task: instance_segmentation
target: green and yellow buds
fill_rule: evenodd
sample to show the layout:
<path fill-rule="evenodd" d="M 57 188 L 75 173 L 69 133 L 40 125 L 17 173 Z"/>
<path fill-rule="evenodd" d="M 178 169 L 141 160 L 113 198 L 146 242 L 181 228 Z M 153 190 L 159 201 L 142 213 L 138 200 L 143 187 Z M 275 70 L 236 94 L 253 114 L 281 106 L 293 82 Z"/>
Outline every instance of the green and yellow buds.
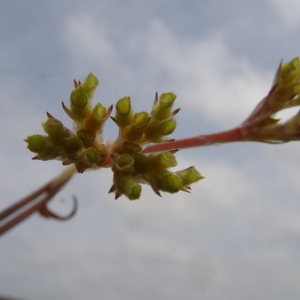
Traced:
<path fill-rule="evenodd" d="M 40 135 L 34 135 L 27 137 L 26 141 L 28 144 L 28 149 L 36 154 L 33 158 L 33 159 L 46 160 L 50 160 L 54 159 L 58 156 L 60 152 L 60 148 L 55 145 L 48 137 Z"/>
<path fill-rule="evenodd" d="M 166 139 L 165 136 L 170 135 L 175 130 L 176 126 L 176 122 L 174 116 L 179 110 L 172 111 L 173 104 L 176 98 L 176 95 L 172 93 L 166 93 L 161 95 L 159 99 L 157 94 L 156 94 L 151 114 L 151 118 L 145 129 L 144 134 L 145 132 L 144 139 L 147 142 L 157 143 L 170 141 L 170 139 Z"/>
<path fill-rule="evenodd" d="M 149 162 L 151 170 L 156 171 L 154 170 L 158 170 L 167 169 L 168 168 L 177 166 L 177 162 L 175 156 L 170 152 L 160 152 L 162 153 L 154 154 L 150 154 L 149 157 Z"/>
<path fill-rule="evenodd" d="M 44 148 L 46 143 L 47 143 L 47 137 L 37 134 L 35 135 L 30 136 L 25 140 L 27 143 L 27 148 L 32 152 L 37 153 L 43 151 Z"/>
<path fill-rule="evenodd" d="M 73 131 L 65 127 L 62 122 L 47 113 L 48 119 L 42 125 L 46 135 L 32 135 L 27 138 L 28 149 L 36 154 L 34 158 L 42 160 L 57 159 L 62 161 L 63 165 L 74 164 L 80 174 L 88 169 L 108 167 L 113 171 L 113 184 L 109 192 L 115 193 L 115 200 L 123 195 L 132 200 L 139 199 L 142 191 L 141 184 L 149 184 L 155 193 L 160 195 L 160 191 L 175 193 L 181 190 L 189 192 L 189 185 L 201 179 L 201 175 L 193 168 L 175 172 L 171 172 L 169 169 L 176 166 L 177 162 L 174 153 L 177 151 L 170 151 L 152 154 L 142 153 L 147 144 L 170 141 L 165 137 L 170 134 L 176 129 L 176 122 L 174 117 L 180 109 L 172 110 L 176 95 L 172 93 L 164 93 L 158 98 L 157 94 L 150 114 L 144 111 L 135 113 L 132 106 L 130 97 L 124 97 L 118 100 L 115 107 L 115 116 L 110 118 L 119 126 L 119 137 L 113 142 L 104 142 L 102 135 L 105 123 L 112 111 L 112 106 L 106 108 L 100 102 L 92 107 L 92 98 L 99 82 L 91 72 L 83 82 L 75 81 L 75 88 L 70 95 L 70 104 L 69 108 L 62 102 L 63 109 L 74 122 Z"/>
<path fill-rule="evenodd" d="M 109 192 L 114 192 L 115 194 L 115 199 L 118 199 L 120 196 L 125 195 L 130 200 L 138 200 L 140 197 L 142 189 L 140 184 L 135 181 L 131 176 L 127 176 L 121 173 L 114 173 L 114 183 Z"/>
<path fill-rule="evenodd" d="M 276 73 L 273 83 L 273 87 L 268 96 L 268 102 L 270 109 L 274 112 L 290 107 L 300 104 L 299 96 L 300 92 L 300 58 L 298 57 L 287 63 L 281 63 Z"/>
<path fill-rule="evenodd" d="M 268 94 L 256 107 L 250 115 L 240 126 L 243 133 L 243 140 L 264 142 L 277 144 L 300 139 L 299 113 L 298 113 L 287 121 L 283 122 L 278 117 L 277 113 L 286 109 L 300 105 L 300 58 L 298 57 L 289 62 L 280 64 L 275 75 L 272 87 Z"/>
<path fill-rule="evenodd" d="M 133 142 L 138 142 L 142 140 L 144 133 L 144 131 L 147 125 L 150 120 L 149 114 L 146 112 L 135 113 L 132 123 L 128 126 L 126 128 L 124 131 L 124 136 L 126 140 Z"/>
<path fill-rule="evenodd" d="M 66 138 L 64 142 L 64 150 L 66 154 L 66 156 L 70 159 L 74 159 L 79 151 L 83 148 L 83 144 L 81 139 L 80 138 L 76 136 L 71 136 L 73 137 Z"/>
<path fill-rule="evenodd" d="M 182 180 L 183 188 L 188 190 L 189 188 L 190 190 L 190 185 L 204 178 L 194 167 L 190 167 L 184 170 L 178 171 L 176 173 L 180 178 Z"/>
<path fill-rule="evenodd" d="M 154 177 L 158 190 L 164 191 L 170 193 L 176 193 L 180 191 L 183 187 L 183 185 L 182 181 L 179 176 L 173 173 L 166 170 L 156 172 Z"/>
<path fill-rule="evenodd" d="M 176 98 L 176 95 L 172 93 L 165 93 L 160 96 L 159 100 L 158 102 L 158 98 L 157 93 L 155 99 L 155 100 L 152 111 L 152 116 L 157 120 L 165 120 L 170 118 L 171 116 L 171 110 L 173 106 L 174 102 Z"/>
<path fill-rule="evenodd" d="M 82 151 L 77 159 L 76 158 L 75 165 L 79 173 L 82 173 L 87 169 L 96 167 L 97 163 L 100 161 L 100 157 L 98 152 L 93 148 L 89 148 Z"/>
<path fill-rule="evenodd" d="M 97 133 L 100 131 L 103 125 L 107 118 L 107 111 L 105 107 L 102 104 L 98 103 L 93 109 L 84 121 L 84 129 L 88 131 L 96 134 Z"/>
<path fill-rule="evenodd" d="M 89 116 L 91 108 L 91 101 L 96 88 L 98 84 L 99 83 L 97 78 L 91 73 L 90 73 L 82 84 L 78 83 L 75 80 L 75 90 L 72 91 L 70 97 L 70 101 L 71 105 L 70 110 L 67 109 L 69 115 L 74 121 L 78 120 L 82 120 Z M 65 107 L 64 108 L 66 111 Z"/>
<path fill-rule="evenodd" d="M 89 100 L 91 100 L 97 87 L 99 83 L 99 81 L 96 76 L 91 73 L 90 72 L 83 83 L 79 85 L 79 89 L 80 87 L 87 95 Z M 74 85 L 78 85 L 77 83 Z"/>
<path fill-rule="evenodd" d="M 134 118 L 134 113 L 131 107 L 131 102 L 130 97 L 124 97 L 119 100 L 116 105 L 116 114 L 114 120 L 120 128 L 122 128 L 132 123 Z"/>

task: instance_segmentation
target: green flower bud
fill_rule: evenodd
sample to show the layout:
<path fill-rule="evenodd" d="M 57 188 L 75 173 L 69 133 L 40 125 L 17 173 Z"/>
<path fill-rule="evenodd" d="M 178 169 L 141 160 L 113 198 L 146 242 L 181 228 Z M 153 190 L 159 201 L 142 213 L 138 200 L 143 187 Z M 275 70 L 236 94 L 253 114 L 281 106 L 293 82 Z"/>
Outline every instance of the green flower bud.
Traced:
<path fill-rule="evenodd" d="M 82 142 L 79 137 L 73 136 L 72 137 L 66 138 L 64 144 L 64 150 L 66 154 L 69 158 L 73 158 L 77 152 L 83 148 L 83 146 Z"/>
<path fill-rule="evenodd" d="M 124 97 L 120 99 L 119 100 L 116 105 L 116 109 L 118 114 L 127 116 L 131 111 L 131 102 L 130 97 Z"/>
<path fill-rule="evenodd" d="M 159 128 L 160 131 L 163 136 L 167 135 L 172 134 L 176 127 L 176 122 L 173 118 L 168 120 L 167 120 L 160 123 Z"/>
<path fill-rule="evenodd" d="M 125 193 L 124 193 L 129 199 L 130 200 L 138 200 L 140 197 L 142 189 L 140 184 L 139 184 L 135 182 L 134 184 L 132 183 L 131 185 L 127 184 L 126 186 Z"/>
<path fill-rule="evenodd" d="M 95 167 L 99 161 L 100 159 L 98 152 L 93 148 L 88 148 L 83 151 L 78 159 L 75 163 L 76 168 L 79 173 L 83 173 L 86 169 Z"/>
<path fill-rule="evenodd" d="M 92 73 L 89 73 L 85 80 L 81 85 L 81 87 L 85 92 L 87 95 L 88 99 L 90 99 L 92 98 L 95 91 L 99 83 L 99 81 L 96 76 Z"/>
<path fill-rule="evenodd" d="M 64 133 L 64 127 L 61 121 L 58 120 L 53 118 L 49 118 L 46 122 L 42 123 L 42 126 L 45 131 L 45 132 L 49 134 L 49 136 L 53 137 L 62 136 Z"/>
<path fill-rule="evenodd" d="M 186 187 L 193 183 L 194 183 L 204 178 L 194 167 L 190 167 L 184 170 L 178 171 L 176 173 L 181 179 L 184 187 Z"/>
<path fill-rule="evenodd" d="M 279 68 L 276 73 L 274 81 L 274 85 L 277 84 L 284 86 L 290 85 L 294 82 L 299 80 L 300 76 L 299 69 L 300 71 L 300 58 L 298 57 L 295 58 L 289 62 L 284 64 L 280 64 Z"/>
<path fill-rule="evenodd" d="M 70 99 L 72 107 L 79 110 L 84 108 L 88 105 L 89 99 L 87 93 L 80 87 L 71 92 Z"/>
<path fill-rule="evenodd" d="M 119 100 L 116 105 L 116 114 L 114 118 L 115 122 L 117 123 L 119 127 L 123 127 L 128 125 L 132 123 L 133 122 L 134 114 L 132 109 L 131 108 L 131 102 L 130 97 L 126 97 L 119 99 Z"/>
<path fill-rule="evenodd" d="M 27 148 L 32 152 L 37 153 L 43 150 L 44 147 L 46 143 L 47 138 L 48 137 L 37 134 L 35 135 L 28 136 L 26 140 L 24 140 L 28 143 Z"/>
<path fill-rule="evenodd" d="M 157 141 L 161 139 L 162 137 L 170 134 L 175 130 L 176 126 L 176 122 L 173 118 L 171 119 L 158 122 L 150 122 L 147 126 L 144 132 L 147 139 L 151 141 Z"/>
<path fill-rule="evenodd" d="M 148 124 L 150 117 L 149 119 L 149 114 L 146 112 L 140 112 L 135 114 L 133 122 L 136 128 L 143 128 Z"/>
<path fill-rule="evenodd" d="M 176 157 L 171 153 L 167 151 L 166 152 L 162 152 L 157 154 L 153 154 L 149 155 L 149 167 L 151 171 L 165 169 L 176 166 L 177 164 Z"/>
<path fill-rule="evenodd" d="M 84 128 L 89 131 L 94 133 L 98 133 L 101 129 L 102 125 L 103 125 L 107 115 L 106 110 L 106 109 L 102 104 L 98 103 L 94 108 L 90 114 L 84 121 Z"/>
<path fill-rule="evenodd" d="M 181 178 L 176 174 L 172 173 L 168 171 L 161 171 L 154 174 L 154 177 L 156 181 L 157 186 L 159 190 L 165 191 L 169 193 L 176 193 L 181 190 L 183 186 Z"/>
<path fill-rule="evenodd" d="M 42 123 L 42 125 L 46 133 L 48 133 L 49 136 L 52 141 L 58 146 L 62 146 L 65 138 L 71 136 L 71 132 L 67 128 L 63 126 L 62 122 L 58 120 L 53 118 L 49 118 L 46 122 Z"/>
<path fill-rule="evenodd" d="M 115 191 L 116 197 L 116 199 L 123 194 L 129 198 L 129 200 L 136 200 L 140 198 L 142 188 L 141 187 L 131 176 L 129 176 L 121 174 L 114 174 L 114 183 L 113 187 L 110 191 Z"/>
<path fill-rule="evenodd" d="M 133 123 L 129 126 L 127 127 L 124 135 L 127 140 L 132 142 L 136 142 L 142 139 L 145 127 L 146 127 L 150 120 L 149 115 L 147 112 L 141 112 L 134 115 Z"/>
<path fill-rule="evenodd" d="M 158 120 L 162 120 L 169 119 L 171 115 L 171 110 L 174 102 L 176 98 L 176 95 L 173 93 L 163 93 L 160 97 L 159 101 L 155 105 L 152 114 L 154 118 Z"/>
<path fill-rule="evenodd" d="M 283 109 L 297 105 L 299 105 L 300 83 L 300 58 L 298 57 L 285 64 L 280 64 L 274 79 L 273 83 L 273 87 L 267 98 L 270 109 L 275 112 L 274 113 Z"/>
<path fill-rule="evenodd" d="M 92 167 L 96 165 L 99 161 L 99 156 L 97 152 L 94 148 L 88 148 L 83 152 L 83 156 L 86 163 L 89 167 Z"/>
<path fill-rule="evenodd" d="M 79 125 L 78 123 L 81 123 L 90 113 L 90 105 L 88 96 L 86 92 L 79 86 L 77 89 L 73 90 L 70 96 L 70 101 L 71 103 L 70 108 L 70 112 L 72 112 L 67 115 L 71 115 L 73 120 Z M 77 121 L 75 120 L 79 120 L 79 122 Z"/>
<path fill-rule="evenodd" d="M 61 147 L 58 146 L 53 143 L 54 142 L 47 137 L 46 137 L 42 146 L 37 153 L 37 154 L 33 159 L 45 160 L 56 159 L 61 157 L 61 153 L 62 151 Z"/>
<path fill-rule="evenodd" d="M 128 175 L 133 173 L 134 169 L 134 160 L 132 156 L 128 154 L 123 154 L 116 158 L 116 159 L 114 163 L 114 169 L 117 171 Z"/>

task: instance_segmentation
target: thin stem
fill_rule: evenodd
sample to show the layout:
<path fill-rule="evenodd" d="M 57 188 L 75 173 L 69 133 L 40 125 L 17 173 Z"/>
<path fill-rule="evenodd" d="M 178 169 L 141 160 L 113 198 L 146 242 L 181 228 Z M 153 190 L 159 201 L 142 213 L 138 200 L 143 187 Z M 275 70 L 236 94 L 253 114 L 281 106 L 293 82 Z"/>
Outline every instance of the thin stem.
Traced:
<path fill-rule="evenodd" d="M 237 127 L 223 132 L 211 134 L 201 135 L 189 138 L 177 140 L 165 143 L 159 144 L 154 144 L 147 147 L 143 150 L 143 153 L 148 153 L 166 151 L 175 149 L 192 148 L 190 147 L 208 146 L 214 144 L 226 143 L 233 142 L 243 141 L 245 138 L 245 134 L 241 127 Z"/>
<path fill-rule="evenodd" d="M 60 175 L 52 180 L 48 183 L 24 198 L 19 201 L 15 204 L 9 207 L 0 213 L 0 235 L 6 232 L 15 226 L 35 212 L 39 211 L 47 217 L 52 217 L 63 220 L 67 219 L 75 213 L 77 209 L 76 199 L 74 199 L 74 207 L 70 215 L 66 217 L 60 217 L 48 210 L 46 206 L 47 202 L 51 200 L 57 193 L 71 178 L 73 174 L 77 172 L 75 167 L 71 166 L 63 171 Z"/>

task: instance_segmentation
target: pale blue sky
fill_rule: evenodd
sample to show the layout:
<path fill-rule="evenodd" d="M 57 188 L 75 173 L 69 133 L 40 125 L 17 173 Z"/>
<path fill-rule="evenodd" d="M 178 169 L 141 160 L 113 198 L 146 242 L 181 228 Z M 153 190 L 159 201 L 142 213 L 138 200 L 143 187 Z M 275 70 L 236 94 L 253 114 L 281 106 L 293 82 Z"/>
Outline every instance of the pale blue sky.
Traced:
<path fill-rule="evenodd" d="M 111 185 L 111 172 L 104 170 L 77 175 L 50 205 L 62 214 L 70 209 L 72 193 L 78 196 L 80 206 L 78 214 L 65 224 L 34 215 L 0 239 L 0 294 L 23 299 L 125 299 L 161 299 L 165 300 L 224 299 L 298 299 L 300 295 L 300 228 L 299 143 L 292 143 L 278 146 L 248 143 L 185 150 L 178 152 L 179 167 L 184 168 L 194 164 L 206 178 L 194 186 L 191 194 L 164 195 L 161 199 L 145 187 L 140 201 L 131 202 L 124 198 L 115 201 L 113 195 L 107 193 Z M 30 134 L 43 132 L 40 124 L 46 119 L 46 110 L 71 127 L 71 123 L 61 108 L 61 101 L 67 102 L 74 78 L 83 79 L 91 70 L 100 78 L 100 84 L 94 100 L 108 106 L 124 96 L 131 96 L 135 110 L 150 110 L 155 93 L 171 91 L 177 94 L 176 107 L 181 107 L 175 138 L 227 129 L 238 124 L 268 91 L 280 59 L 288 60 L 300 54 L 300 5 L 298 0 L 208 1 L 46 1 L 2 1 L 0 3 L 0 88 L 1 106 L 0 113 L 1 197 L 0 210 L 52 178 L 63 169 L 59 161 L 46 162 L 32 161 L 23 139 Z M 108 139 L 114 139 L 116 132 L 115 125 L 109 124 L 105 134 Z"/>

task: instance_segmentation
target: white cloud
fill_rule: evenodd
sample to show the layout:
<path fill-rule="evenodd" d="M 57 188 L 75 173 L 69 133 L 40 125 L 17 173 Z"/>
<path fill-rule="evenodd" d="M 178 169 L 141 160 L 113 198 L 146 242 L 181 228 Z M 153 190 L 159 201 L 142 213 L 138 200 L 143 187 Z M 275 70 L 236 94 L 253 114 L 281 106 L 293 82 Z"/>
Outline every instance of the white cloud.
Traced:
<path fill-rule="evenodd" d="M 178 40 L 160 20 L 154 20 L 151 25 L 147 43 L 149 54 L 153 61 L 156 67 L 167 69 L 165 71 L 176 85 L 176 93 L 180 95 L 180 101 L 193 110 L 198 110 L 201 115 L 205 115 L 208 120 L 214 120 L 223 124 L 232 123 L 232 121 L 239 122 L 248 115 L 254 107 L 267 93 L 271 84 L 272 76 L 269 72 L 255 69 L 250 62 L 244 59 L 234 57 L 225 43 L 222 37 L 222 33 L 214 33 L 208 38 L 201 40 L 189 41 L 191 40 Z M 277 70 L 275 65 L 274 72 Z"/>
<path fill-rule="evenodd" d="M 277 13 L 281 20 L 283 25 L 284 26 L 286 30 L 290 30 L 294 29 L 299 26 L 300 22 L 299 16 L 300 14 L 300 2 L 297 0 L 268 0 L 269 3 L 271 8 Z M 273 25 L 277 28 L 279 26 Z"/>
<path fill-rule="evenodd" d="M 95 19 L 92 15 L 84 12 L 73 14 L 67 18 L 65 27 L 62 33 L 62 40 L 64 40 L 69 48 L 70 52 L 73 56 L 74 61 L 78 61 L 78 63 L 86 61 L 93 62 L 98 65 L 98 59 L 101 59 L 101 63 L 107 65 L 113 65 L 115 52 L 114 46 L 107 36 L 108 29 L 105 23 Z"/>

